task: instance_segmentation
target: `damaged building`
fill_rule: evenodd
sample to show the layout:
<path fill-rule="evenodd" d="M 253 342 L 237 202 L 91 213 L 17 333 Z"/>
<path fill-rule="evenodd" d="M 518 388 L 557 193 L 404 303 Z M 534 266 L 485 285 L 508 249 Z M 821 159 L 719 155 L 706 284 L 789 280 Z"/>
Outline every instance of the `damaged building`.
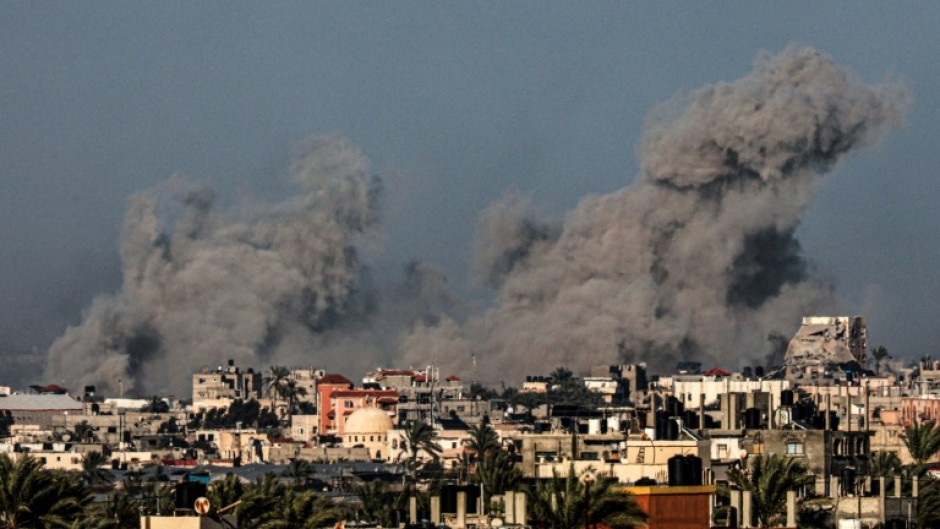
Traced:
<path fill-rule="evenodd" d="M 864 317 L 854 316 L 825 317 L 821 316 L 811 316 L 802 318 L 802 325 L 788 345 L 785 360 L 787 366 L 806 367 L 817 367 L 852 364 L 853 362 L 863 369 L 867 367 L 867 325 Z"/>

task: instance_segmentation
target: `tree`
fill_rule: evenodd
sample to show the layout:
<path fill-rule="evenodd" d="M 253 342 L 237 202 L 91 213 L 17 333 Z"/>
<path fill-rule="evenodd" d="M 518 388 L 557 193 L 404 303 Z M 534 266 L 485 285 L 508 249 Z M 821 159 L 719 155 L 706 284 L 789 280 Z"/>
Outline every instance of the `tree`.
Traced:
<path fill-rule="evenodd" d="M 530 506 L 529 513 L 534 524 L 545 529 L 572 529 L 591 528 L 601 524 L 616 529 L 625 529 L 645 524 L 647 516 L 639 507 L 630 494 L 612 489 L 613 482 L 605 479 L 589 480 L 589 474 L 576 475 L 573 463 L 568 470 L 567 476 L 561 478 L 553 469 L 553 477 L 548 480 L 539 481 L 535 489 L 526 490 Z"/>
<path fill-rule="evenodd" d="M 109 464 L 109 459 L 100 452 L 94 451 L 85 454 L 82 461 L 82 468 L 81 475 L 83 482 L 90 486 L 99 485 L 111 482 L 114 477 L 112 473 L 104 467 Z"/>
<path fill-rule="evenodd" d="M 293 478 L 294 482 L 293 487 L 308 486 L 311 477 L 314 473 L 314 469 L 310 462 L 297 458 L 291 458 L 289 464 L 282 473 L 283 476 Z"/>
<path fill-rule="evenodd" d="M 358 483 L 353 486 L 353 492 L 360 500 L 360 516 L 362 521 L 379 524 L 385 527 L 392 527 L 394 521 L 395 499 L 386 486 L 382 481 L 376 479 L 369 482 Z"/>
<path fill-rule="evenodd" d="M 91 509 L 89 518 L 93 521 L 92 527 L 103 529 L 138 529 L 140 525 L 140 502 L 125 491 L 115 490 L 109 494 L 104 502 L 97 504 Z"/>
<path fill-rule="evenodd" d="M 569 369 L 563 366 L 559 366 L 550 374 L 553 384 L 562 387 L 572 382 L 574 378 L 573 372 Z"/>
<path fill-rule="evenodd" d="M 931 529 L 940 527 L 940 481 L 934 478 L 928 476 L 923 480 L 923 485 L 919 486 L 916 517 L 917 527 Z"/>
<path fill-rule="evenodd" d="M 216 481 L 210 484 L 207 494 L 211 504 L 216 511 L 220 510 L 237 502 L 244 494 L 244 488 L 239 478 L 233 474 L 229 473 L 221 480 Z"/>
<path fill-rule="evenodd" d="M 752 510 L 760 527 L 782 526 L 786 520 L 786 492 L 792 490 L 797 490 L 812 483 L 813 478 L 799 461 L 778 453 L 767 456 L 758 455 L 748 470 L 732 469 L 728 474 L 730 483 L 738 489 L 752 492 Z"/>
<path fill-rule="evenodd" d="M 476 465 L 476 470 L 473 476 L 474 481 L 483 485 L 483 504 L 486 508 L 489 504 L 488 499 L 495 494 L 500 494 L 513 487 L 517 484 L 520 478 L 519 472 L 514 468 L 514 464 L 510 455 L 503 451 L 497 434 L 487 423 L 481 423 L 469 430 L 469 439 L 467 447 L 474 452 L 473 458 Z"/>
<path fill-rule="evenodd" d="M 499 450 L 501 447 L 498 434 L 489 424 L 483 422 L 471 428 L 468 433 L 470 438 L 466 447 L 474 452 L 477 458 L 481 458 L 486 453 L 495 450 Z"/>
<path fill-rule="evenodd" d="M 291 417 L 295 410 L 295 402 L 297 398 L 306 394 L 305 388 L 298 386 L 297 380 L 289 379 L 278 386 L 278 391 L 281 397 L 288 402 L 288 411 L 289 423 L 292 424 L 292 417 Z"/>
<path fill-rule="evenodd" d="M 32 529 L 42 529 L 67 526 L 70 521 L 78 518 L 91 501 L 92 497 L 89 491 L 75 475 L 49 471 L 42 468 L 42 463 L 31 457 L 26 457 L 15 462 L 5 454 L 0 454 L 0 527 L 7 529 L 27 528 Z"/>
<path fill-rule="evenodd" d="M 272 365 L 270 368 L 269 375 L 265 376 L 263 380 L 263 387 L 267 389 L 268 393 L 272 396 L 273 399 L 277 399 L 281 394 L 281 387 L 291 376 L 291 372 L 287 367 L 283 366 Z"/>
<path fill-rule="evenodd" d="M 312 491 L 304 491 L 298 492 L 281 484 L 273 474 L 266 474 L 244 493 L 242 503 L 236 510 L 242 529 L 312 529 L 331 525 L 342 519 L 342 512 L 338 509 L 326 498 Z"/>
<path fill-rule="evenodd" d="M 73 426 L 73 434 L 72 441 L 80 443 L 89 442 L 94 442 L 96 438 L 93 428 L 86 419 Z"/>
<path fill-rule="evenodd" d="M 940 429 L 934 421 L 921 422 L 917 421 L 905 427 L 905 431 L 902 435 L 902 439 L 916 465 L 921 467 L 932 458 L 940 449 Z"/>
<path fill-rule="evenodd" d="M 502 450 L 496 450 L 485 453 L 482 459 L 477 462 L 476 471 L 473 476 L 475 481 L 483 485 L 483 501 L 484 509 L 489 508 L 489 499 L 494 495 L 502 494 L 517 487 L 522 477 L 509 454 Z"/>
<path fill-rule="evenodd" d="M 141 408 L 141 411 L 145 413 L 165 413 L 169 412 L 169 406 L 167 402 L 162 399 L 158 396 L 155 395 L 151 397 L 149 402 Z"/>
<path fill-rule="evenodd" d="M 892 357 L 884 346 L 877 346 L 872 351 L 872 355 L 875 361 L 875 372 L 880 374 L 880 366 L 881 362 L 888 358 Z"/>
<path fill-rule="evenodd" d="M 418 461 L 418 454 L 423 451 L 436 461 L 439 457 L 442 451 L 440 447 L 434 440 L 436 433 L 432 427 L 426 423 L 419 421 L 413 421 L 404 431 L 406 449 L 409 455 L 409 467 L 411 470 L 413 483 L 417 481 Z"/>
<path fill-rule="evenodd" d="M 870 474 L 873 479 L 885 478 L 885 484 L 886 492 L 892 492 L 894 485 L 894 476 L 902 474 L 902 463 L 896 452 L 886 451 L 877 451 L 872 454 L 870 466 Z"/>

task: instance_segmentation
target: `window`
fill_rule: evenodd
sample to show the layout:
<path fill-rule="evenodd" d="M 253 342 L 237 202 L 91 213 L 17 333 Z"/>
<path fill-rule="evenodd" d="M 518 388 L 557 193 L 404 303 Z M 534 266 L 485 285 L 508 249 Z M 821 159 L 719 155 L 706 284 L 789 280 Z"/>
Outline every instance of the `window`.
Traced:
<path fill-rule="evenodd" d="M 786 454 L 792 456 L 803 455 L 804 451 L 804 447 L 802 442 L 794 441 L 790 441 L 786 443 Z"/>
<path fill-rule="evenodd" d="M 344 403 L 345 408 L 350 409 L 354 407 L 353 401 L 349 400 L 346 400 Z"/>
<path fill-rule="evenodd" d="M 724 459 L 728 458 L 728 445 L 726 444 L 719 444 L 717 445 L 718 453 L 718 459 Z"/>

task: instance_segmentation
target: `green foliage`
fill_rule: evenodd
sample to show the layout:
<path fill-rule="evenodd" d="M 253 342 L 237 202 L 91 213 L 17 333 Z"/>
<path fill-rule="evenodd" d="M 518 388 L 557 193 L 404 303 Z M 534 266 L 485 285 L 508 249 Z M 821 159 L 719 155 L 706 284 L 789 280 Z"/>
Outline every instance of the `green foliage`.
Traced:
<path fill-rule="evenodd" d="M 875 372 L 880 374 L 880 363 L 886 359 L 891 357 L 887 350 L 884 346 L 877 346 L 872 351 L 872 355 L 875 361 Z"/>
<path fill-rule="evenodd" d="M 378 479 L 368 482 L 353 484 L 353 492 L 361 501 L 358 511 L 359 519 L 367 522 L 380 524 L 384 527 L 390 527 L 394 524 L 396 507 L 399 503 L 399 494 L 391 492 L 385 484 Z"/>
<path fill-rule="evenodd" d="M 529 515 L 534 525 L 546 529 L 578 529 L 603 524 L 615 529 L 624 529 L 643 525 L 648 517 L 639 507 L 630 494 L 612 488 L 613 482 L 604 479 L 596 480 L 583 479 L 588 475 L 577 476 L 572 463 L 566 477 L 560 477 L 554 470 L 552 479 L 539 481 L 534 489 L 527 490 L 529 505 Z"/>
<path fill-rule="evenodd" d="M 96 485 L 109 484 L 114 478 L 110 470 L 102 467 L 110 466 L 110 462 L 106 456 L 100 452 L 94 451 L 85 454 L 82 461 L 82 468 L 81 477 L 85 484 L 93 486 Z"/>
<path fill-rule="evenodd" d="M 39 529 L 67 527 L 71 521 L 80 518 L 92 499 L 89 489 L 84 486 L 77 475 L 45 470 L 39 461 L 31 457 L 26 457 L 15 462 L 5 454 L 0 454 L 0 523 L 4 529 L 26 528 Z"/>
<path fill-rule="evenodd" d="M 872 479 L 876 480 L 881 477 L 885 478 L 885 488 L 887 493 L 894 493 L 894 477 L 902 474 L 902 463 L 896 452 L 886 451 L 877 451 L 872 453 L 872 458 L 870 464 L 870 472 Z"/>
<path fill-rule="evenodd" d="M 236 508 L 240 529 L 312 529 L 332 525 L 343 518 L 343 513 L 328 499 L 312 491 L 297 491 L 280 483 L 274 474 L 267 474 L 246 491 L 242 497 L 242 504 Z"/>
<path fill-rule="evenodd" d="M 494 390 L 483 385 L 477 382 L 474 382 L 469 385 L 468 396 L 471 399 L 491 400 L 499 398 L 499 394 Z"/>
<path fill-rule="evenodd" d="M 736 468 L 728 472 L 729 481 L 735 488 L 752 492 L 752 510 L 760 527 L 769 527 L 782 526 L 786 520 L 786 493 L 791 490 L 796 491 L 812 483 L 813 479 L 805 467 L 797 459 L 778 454 L 774 454 L 767 456 L 757 455 L 747 472 Z"/>
<path fill-rule="evenodd" d="M 221 480 L 216 481 L 210 484 L 207 496 L 214 510 L 218 511 L 235 503 L 243 496 L 245 489 L 238 477 L 233 474 L 229 473 Z"/>
<path fill-rule="evenodd" d="M 441 448 L 434 440 L 436 436 L 436 432 L 429 424 L 419 421 L 414 421 L 404 430 L 404 442 L 408 455 L 408 464 L 413 482 L 417 481 L 417 474 L 419 469 L 418 454 L 423 451 L 427 454 L 435 461 L 440 457 L 441 452 Z"/>
<path fill-rule="evenodd" d="M 147 413 L 169 413 L 169 406 L 167 402 L 166 402 L 158 396 L 155 395 L 151 397 L 150 402 L 142 407 L 140 411 Z"/>
<path fill-rule="evenodd" d="M 550 376 L 551 380 L 547 393 L 528 393 L 516 392 L 508 398 L 515 405 L 521 405 L 529 409 L 535 408 L 544 404 L 551 404 L 556 405 L 560 404 L 589 407 L 595 407 L 601 403 L 601 398 L 599 394 L 590 391 L 585 387 L 582 379 L 575 376 L 571 370 L 565 367 L 557 367 Z"/>
<path fill-rule="evenodd" d="M 514 462 L 509 454 L 503 450 L 496 432 L 487 423 L 482 423 L 469 430 L 469 441 L 467 447 L 474 452 L 475 471 L 472 477 L 473 482 L 483 484 L 483 504 L 489 506 L 489 498 L 514 488 L 520 482 L 521 474 L 515 467 Z"/>
<path fill-rule="evenodd" d="M 252 427 L 261 429 L 278 426 L 279 422 L 275 414 L 269 408 L 262 408 L 257 400 L 252 399 L 247 401 L 236 400 L 226 409 L 213 409 L 197 414 L 187 427 L 192 430 L 204 428 L 208 429 L 227 428 L 235 428 L 239 422 L 244 427 Z"/>
<path fill-rule="evenodd" d="M 915 422 L 906 427 L 902 435 L 902 439 L 916 465 L 922 466 L 933 458 L 940 449 L 940 429 L 934 421 L 926 422 Z"/>
<path fill-rule="evenodd" d="M 916 518 L 917 523 L 917 527 L 931 529 L 940 528 L 940 481 L 926 475 L 919 484 Z"/>

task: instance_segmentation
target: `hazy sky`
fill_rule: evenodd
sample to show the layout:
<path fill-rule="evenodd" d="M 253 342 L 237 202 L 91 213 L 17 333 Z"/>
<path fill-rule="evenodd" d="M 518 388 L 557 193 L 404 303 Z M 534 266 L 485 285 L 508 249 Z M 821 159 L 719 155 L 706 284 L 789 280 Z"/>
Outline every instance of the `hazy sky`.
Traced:
<path fill-rule="evenodd" d="M 10 359 L 0 371 L 0 383 L 19 385 L 37 376 L 48 344 L 80 316 L 96 294 L 117 290 L 120 280 L 117 240 L 128 195 L 178 174 L 213 185 L 226 203 L 241 202 L 246 197 L 281 198 L 290 190 L 287 172 L 296 143 L 311 135 L 340 132 L 360 146 L 387 182 L 382 238 L 368 258 L 379 275 L 415 257 L 445 268 L 457 292 L 485 303 L 487 292 L 471 285 L 470 252 L 478 213 L 510 187 L 531 198 L 543 213 L 559 218 L 585 195 L 609 192 L 629 184 L 638 170 L 636 147 L 649 108 L 680 91 L 744 75 L 759 50 L 779 51 L 790 44 L 810 45 L 825 52 L 869 82 L 902 78 L 909 82 L 915 100 L 906 126 L 877 146 L 851 158 L 829 175 L 798 232 L 808 259 L 838 283 L 839 313 L 868 315 L 871 340 L 900 356 L 932 354 L 939 338 L 940 240 L 940 66 L 940 4 L 846 3 L 776 3 L 336 2 L 332 3 L 162 2 L 1 2 L 0 7 L 0 356 Z"/>

